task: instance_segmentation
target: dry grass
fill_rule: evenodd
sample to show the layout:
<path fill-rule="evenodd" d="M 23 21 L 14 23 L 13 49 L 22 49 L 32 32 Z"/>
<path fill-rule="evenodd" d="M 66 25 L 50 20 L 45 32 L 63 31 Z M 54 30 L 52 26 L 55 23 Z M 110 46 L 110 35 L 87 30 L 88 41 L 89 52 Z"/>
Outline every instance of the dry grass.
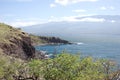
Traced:
<path fill-rule="evenodd" d="M 31 35 L 30 35 L 33 45 L 38 45 L 42 44 L 47 43 L 45 40 L 40 39 L 40 37 L 39 36 Z"/>
<path fill-rule="evenodd" d="M 10 43 L 9 40 L 13 38 L 21 39 L 22 38 L 18 35 L 26 35 L 26 36 L 28 35 L 24 33 L 20 30 L 13 28 L 10 26 L 3 23 L 0 23 L 0 42 L 5 43 Z"/>

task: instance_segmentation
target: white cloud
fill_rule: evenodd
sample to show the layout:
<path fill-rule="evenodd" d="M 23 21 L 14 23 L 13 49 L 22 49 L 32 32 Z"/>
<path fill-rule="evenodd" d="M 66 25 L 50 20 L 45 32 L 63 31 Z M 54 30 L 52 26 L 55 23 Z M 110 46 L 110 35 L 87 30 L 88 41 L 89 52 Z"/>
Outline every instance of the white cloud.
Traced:
<path fill-rule="evenodd" d="M 77 13 L 82 12 L 86 12 L 86 10 L 82 9 L 78 9 L 76 10 L 72 10 L 72 11 Z"/>
<path fill-rule="evenodd" d="M 115 20 L 111 20 L 110 22 L 115 23 L 116 21 Z"/>
<path fill-rule="evenodd" d="M 75 19 L 76 16 L 70 16 L 68 17 L 62 17 L 63 21 L 67 21 L 70 22 L 68 21 L 75 22 L 79 20 Z"/>
<path fill-rule="evenodd" d="M 17 18 L 11 21 L 7 21 L 7 23 L 5 20 L 6 23 L 13 26 L 14 27 L 22 27 L 34 25 L 40 24 L 47 23 L 47 19 L 41 19 L 36 17 L 33 17 L 29 18 Z"/>
<path fill-rule="evenodd" d="M 73 4 L 81 2 L 95 2 L 99 0 L 55 0 L 55 3 L 58 4 L 65 6 L 69 4 Z"/>
<path fill-rule="evenodd" d="M 69 17 L 64 17 L 65 22 L 66 21 L 77 22 L 104 22 L 106 20 L 103 18 L 97 18 L 87 17 L 83 18 L 78 16 L 76 17 L 77 16 L 73 16 Z"/>
<path fill-rule="evenodd" d="M 60 17 L 50 16 L 49 20 L 47 21 L 50 22 L 57 22 L 66 21 L 70 22 L 71 21 L 78 21 L 78 20 L 74 18 L 79 16 L 68 16 Z"/>
<path fill-rule="evenodd" d="M 103 18 L 96 18 L 88 17 L 91 15 L 82 15 L 84 16 L 81 15 L 79 16 L 67 16 L 65 17 L 57 18 L 53 16 L 49 19 L 49 22 L 58 22 L 62 21 L 73 22 L 102 22 L 107 21 Z"/>
<path fill-rule="evenodd" d="M 30 21 L 32 22 L 28 22 L 16 21 L 18 22 L 13 22 L 7 23 L 10 25 L 14 27 L 22 27 L 34 25 L 39 24 L 38 22 L 34 22 Z"/>
<path fill-rule="evenodd" d="M 103 18 L 94 18 L 89 17 L 81 19 L 78 21 L 87 22 L 104 22 L 106 20 Z"/>
<path fill-rule="evenodd" d="M 103 6 L 99 8 L 102 10 L 113 10 L 116 9 L 112 6 L 107 7 Z"/>
<path fill-rule="evenodd" d="M 116 9 L 112 6 L 110 6 L 110 9 L 112 10 Z"/>
<path fill-rule="evenodd" d="M 50 19 L 49 17 L 48 22 L 56 21 L 56 17 L 52 16 L 50 16 Z"/>
<path fill-rule="evenodd" d="M 104 7 L 99 8 L 102 10 L 106 10 L 107 8 L 103 6 Z"/>
<path fill-rule="evenodd" d="M 50 6 L 51 8 L 56 7 L 56 4 L 52 4 L 54 3 L 50 4 Z"/>
<path fill-rule="evenodd" d="M 16 19 L 15 21 L 7 23 L 8 24 L 13 26 L 14 27 L 24 27 L 34 25 L 46 23 L 51 22 L 60 22 L 64 21 L 71 22 L 103 22 L 107 21 L 103 18 L 94 18 L 89 16 L 93 16 L 91 15 L 79 15 L 77 16 L 68 16 L 60 17 L 50 16 L 50 18 L 48 19 L 40 19 L 34 18 L 36 19 L 33 18 L 27 21 L 27 20 Z M 116 21 L 112 20 L 110 21 L 108 21 L 113 23 Z"/>

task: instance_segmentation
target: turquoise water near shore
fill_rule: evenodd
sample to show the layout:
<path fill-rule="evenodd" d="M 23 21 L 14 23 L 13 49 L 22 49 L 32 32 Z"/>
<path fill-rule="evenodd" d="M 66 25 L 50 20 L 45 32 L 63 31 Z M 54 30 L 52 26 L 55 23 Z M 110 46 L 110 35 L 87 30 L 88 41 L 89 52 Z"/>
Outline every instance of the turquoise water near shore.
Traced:
<path fill-rule="evenodd" d="M 120 41 L 119 43 L 120 39 L 120 36 L 115 37 L 116 36 L 111 37 L 111 42 L 110 40 L 110 36 L 108 39 L 106 36 L 106 40 L 104 37 L 102 41 L 102 37 L 101 36 L 99 40 L 98 36 L 96 41 L 93 37 L 93 40 L 91 41 L 84 41 L 84 40 L 81 42 L 76 42 L 74 40 L 75 44 L 57 45 L 51 45 L 37 46 L 36 47 L 35 46 L 36 50 L 40 50 L 47 51 L 47 53 L 51 54 L 56 53 L 58 54 L 65 50 L 66 51 L 70 53 L 75 54 L 80 53 L 81 56 L 92 56 L 94 58 L 103 58 L 113 60 L 119 63 L 120 65 Z"/>

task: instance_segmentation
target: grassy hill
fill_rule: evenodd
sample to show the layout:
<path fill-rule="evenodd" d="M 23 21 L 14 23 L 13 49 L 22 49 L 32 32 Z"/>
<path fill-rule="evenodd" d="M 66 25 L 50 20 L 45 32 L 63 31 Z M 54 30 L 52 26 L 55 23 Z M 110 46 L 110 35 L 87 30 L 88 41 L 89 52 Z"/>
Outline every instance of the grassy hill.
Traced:
<path fill-rule="evenodd" d="M 0 23 L 0 42 L 5 43 L 10 43 L 10 40 L 14 38 L 19 39 L 21 39 L 20 35 L 21 36 L 28 36 L 28 34 L 21 31 L 21 30 L 14 28 L 12 28 L 12 26 L 4 24 L 5 23 Z"/>
<path fill-rule="evenodd" d="M 14 57 L 18 57 L 24 59 L 26 59 L 34 56 L 35 52 L 35 50 L 31 43 L 31 39 L 27 33 L 25 33 L 18 29 L 14 28 L 12 28 L 12 26 L 7 25 L 3 23 L 0 23 L 0 48 L 2 52 L 8 55 L 13 55 Z"/>

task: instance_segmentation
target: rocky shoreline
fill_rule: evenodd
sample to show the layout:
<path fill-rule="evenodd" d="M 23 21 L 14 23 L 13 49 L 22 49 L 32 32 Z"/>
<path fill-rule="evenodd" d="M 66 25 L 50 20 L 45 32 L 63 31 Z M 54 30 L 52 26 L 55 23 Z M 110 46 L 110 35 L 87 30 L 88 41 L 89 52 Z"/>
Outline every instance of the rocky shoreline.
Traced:
<path fill-rule="evenodd" d="M 28 60 L 32 58 L 37 58 L 42 59 L 47 58 L 47 55 L 42 51 L 36 51 L 34 46 L 37 45 L 53 45 L 57 44 L 55 45 L 60 44 L 72 44 L 69 41 L 63 40 L 57 37 L 47 37 L 41 36 L 31 35 L 22 31 L 22 30 L 14 28 L 12 26 L 4 24 L 5 23 L 0 23 L 0 53 L 3 53 L 10 56 L 18 58 L 25 60 Z"/>
<path fill-rule="evenodd" d="M 37 56 L 39 55 L 40 56 L 41 54 L 42 57 L 36 57 L 38 58 L 45 59 L 49 58 L 53 56 L 53 54 L 49 55 L 48 55 L 46 51 L 40 50 L 41 51 L 36 51 L 38 52 Z M 67 44 L 63 43 L 43 43 L 45 44 L 40 44 L 34 45 L 34 47 L 37 46 L 41 46 L 54 45 L 61 45 L 72 44 L 74 43 L 65 43 Z"/>

